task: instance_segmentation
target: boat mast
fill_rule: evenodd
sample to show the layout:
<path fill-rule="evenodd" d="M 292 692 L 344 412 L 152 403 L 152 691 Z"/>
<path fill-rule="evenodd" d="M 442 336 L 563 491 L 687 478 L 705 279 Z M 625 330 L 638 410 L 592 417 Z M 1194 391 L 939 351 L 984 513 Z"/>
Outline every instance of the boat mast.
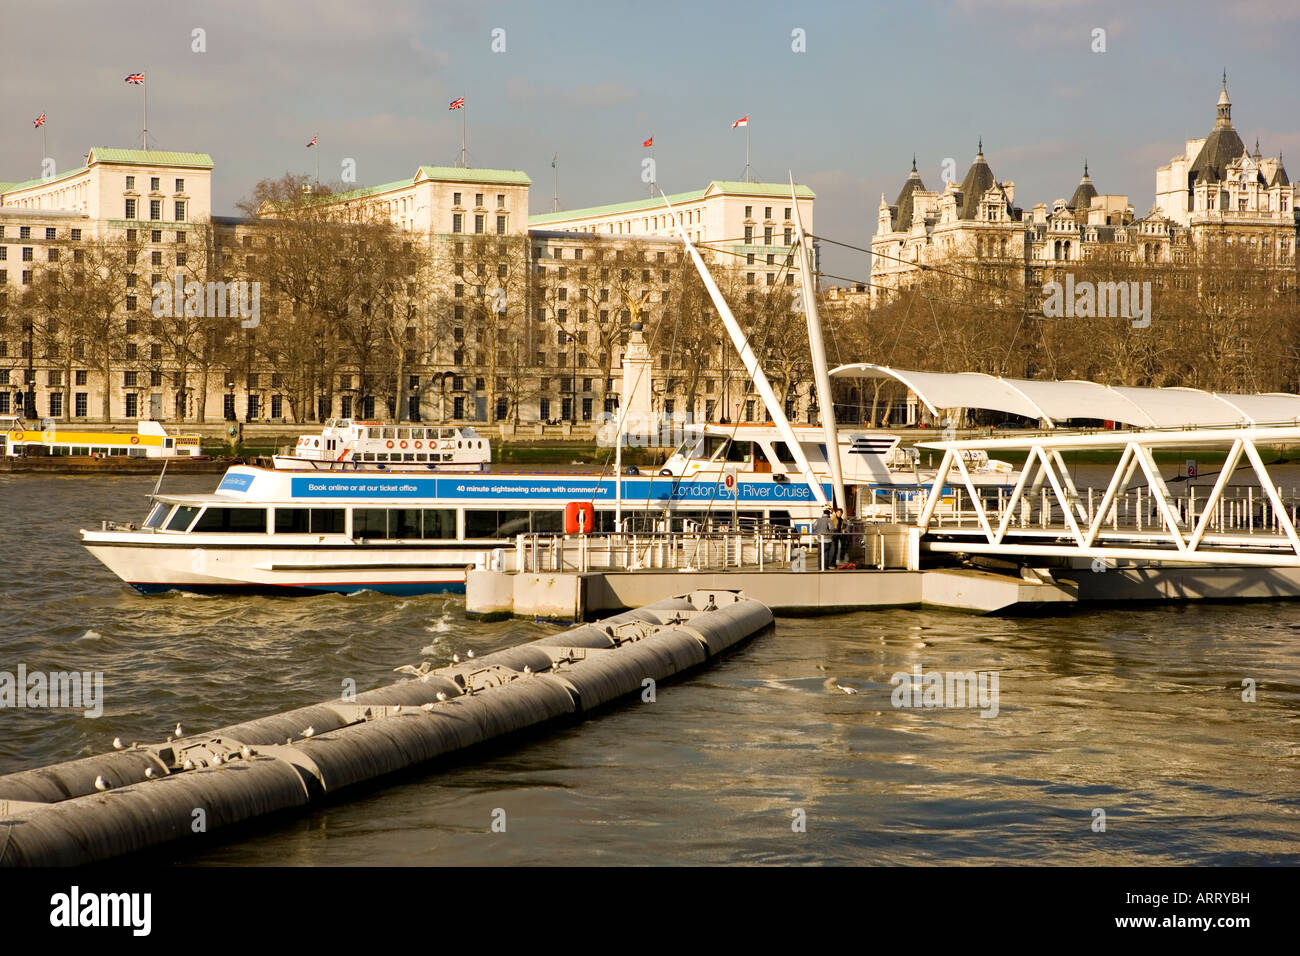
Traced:
<path fill-rule="evenodd" d="M 672 217 L 673 222 L 740 356 L 741 362 L 763 400 L 772 419 L 785 441 L 804 477 L 808 482 L 816 501 L 824 506 L 828 504 L 823 488 L 813 471 L 757 359 L 747 337 L 731 311 L 706 265 L 689 238 L 669 201 L 661 190 L 661 195 Z"/>
<path fill-rule="evenodd" d="M 811 356 L 818 401 L 826 443 L 826 454 L 830 468 L 836 506 L 847 508 L 830 379 L 817 303 L 816 288 L 812 272 L 812 253 L 811 240 L 804 234 L 793 177 L 790 172 L 791 193 L 797 241 L 797 252 L 804 310 L 806 315 Z"/>

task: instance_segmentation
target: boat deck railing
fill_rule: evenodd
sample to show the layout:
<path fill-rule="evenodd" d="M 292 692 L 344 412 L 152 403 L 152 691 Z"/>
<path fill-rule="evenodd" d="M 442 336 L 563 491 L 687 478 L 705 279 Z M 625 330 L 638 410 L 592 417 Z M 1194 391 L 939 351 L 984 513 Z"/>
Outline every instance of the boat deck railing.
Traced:
<path fill-rule="evenodd" d="M 781 527 L 720 531 L 685 531 L 575 535 L 536 533 L 521 534 L 516 537 L 515 569 L 524 572 L 572 572 L 662 570 L 698 571 L 775 570 L 820 571 L 835 566 L 829 548 L 820 547 L 819 535 Z M 885 545 L 880 527 L 858 523 L 843 534 L 842 539 L 847 552 L 845 560 L 859 566 L 884 567 Z"/>

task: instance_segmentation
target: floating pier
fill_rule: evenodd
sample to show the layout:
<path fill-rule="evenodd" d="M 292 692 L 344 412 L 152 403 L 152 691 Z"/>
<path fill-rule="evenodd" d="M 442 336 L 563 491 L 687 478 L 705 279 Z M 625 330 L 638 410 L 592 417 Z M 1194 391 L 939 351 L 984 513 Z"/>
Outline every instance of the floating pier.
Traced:
<path fill-rule="evenodd" d="M 774 624 L 767 606 L 731 590 L 702 589 L 465 662 L 430 669 L 413 678 L 357 695 L 354 700 L 329 701 L 207 732 L 0 776 L 0 866 L 49 866 L 86 864 L 221 830 L 272 813 L 305 807 L 352 785 L 368 781 L 523 730 L 581 716 L 660 681 L 699 666 Z"/>

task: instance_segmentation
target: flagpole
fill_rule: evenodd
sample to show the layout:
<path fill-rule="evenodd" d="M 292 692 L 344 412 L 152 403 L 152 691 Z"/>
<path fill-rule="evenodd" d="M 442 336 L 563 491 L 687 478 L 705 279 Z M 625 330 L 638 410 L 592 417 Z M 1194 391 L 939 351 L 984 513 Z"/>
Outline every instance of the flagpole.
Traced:
<path fill-rule="evenodd" d="M 746 171 L 745 180 L 747 184 L 751 181 L 750 164 L 750 137 L 749 114 L 746 114 L 746 122 L 745 126 L 746 134 Z"/>
<path fill-rule="evenodd" d="M 649 185 L 649 192 L 650 198 L 653 198 L 655 190 L 655 176 L 657 173 L 657 167 L 654 160 L 654 141 L 652 135 L 651 140 L 650 154 L 652 178 Z"/>
<path fill-rule="evenodd" d="M 49 158 L 46 137 L 46 124 L 44 121 L 41 125 L 42 139 L 42 169 L 44 166 L 44 161 Z M 43 112 L 41 116 L 46 116 Z"/>
<path fill-rule="evenodd" d="M 553 190 L 553 212 L 559 212 L 558 193 L 558 152 L 553 158 L 554 189 Z"/>
<path fill-rule="evenodd" d="M 461 155 L 461 168 L 468 168 L 466 156 L 467 148 L 467 106 L 463 104 L 461 108 L 462 112 L 462 132 Z M 462 100 L 466 99 L 463 94 Z"/>
<path fill-rule="evenodd" d="M 143 128 L 142 135 L 144 151 L 148 152 L 147 135 L 147 123 L 148 111 L 147 88 L 147 72 L 143 75 L 145 81 L 141 83 L 143 96 Z"/>

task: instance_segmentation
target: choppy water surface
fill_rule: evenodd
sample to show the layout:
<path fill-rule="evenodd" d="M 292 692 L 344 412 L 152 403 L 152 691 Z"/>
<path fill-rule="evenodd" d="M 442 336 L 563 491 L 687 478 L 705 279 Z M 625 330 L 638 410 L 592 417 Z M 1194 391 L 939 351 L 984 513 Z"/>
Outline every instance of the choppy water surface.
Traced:
<path fill-rule="evenodd" d="M 402 780 L 177 859 L 207 864 L 990 863 L 1256 863 L 1300 861 L 1300 603 L 1110 609 L 1049 618 L 983 618 L 933 611 L 891 611 L 779 622 L 776 629 L 706 670 L 660 688 L 655 704 L 627 703 L 585 722 Z M 0 477 L 0 669 L 103 671 L 105 712 L 96 720 L 68 710 L 0 710 L 0 774 L 108 749 L 111 739 L 161 741 L 178 719 L 194 732 L 336 696 L 349 676 L 363 689 L 394 680 L 393 667 L 472 648 L 480 654 L 551 632 L 554 627 L 524 622 L 477 624 L 464 621 L 461 599 L 360 596 L 287 599 L 135 595 L 79 547 L 77 528 L 143 516 L 150 479 Z M 997 671 L 999 714 L 986 720 L 974 709 L 898 709 L 890 706 L 890 675 L 919 666 L 925 671 Z M 168 480 L 168 491 L 198 491 L 213 488 L 215 475 Z M 493 810 L 506 812 L 507 833 L 491 833 Z M 1256 681 L 1258 700 L 1242 702 L 1244 678 Z M 1093 832 L 1094 809 L 1106 811 L 1106 831 Z M 806 833 L 792 832 L 796 809 L 806 814 Z"/>

